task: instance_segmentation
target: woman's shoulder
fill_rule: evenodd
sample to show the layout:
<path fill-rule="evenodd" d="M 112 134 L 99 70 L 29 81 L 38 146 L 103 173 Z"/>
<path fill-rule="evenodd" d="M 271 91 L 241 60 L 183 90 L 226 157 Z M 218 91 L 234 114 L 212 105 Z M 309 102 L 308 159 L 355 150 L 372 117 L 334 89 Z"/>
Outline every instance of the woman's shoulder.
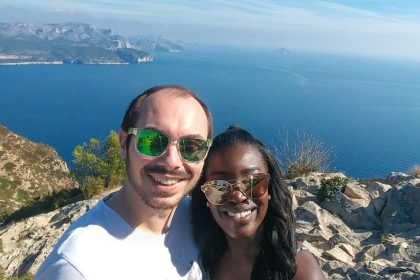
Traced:
<path fill-rule="evenodd" d="M 325 280 L 326 278 L 319 265 L 317 261 L 310 251 L 306 246 L 299 242 L 298 241 L 296 252 L 296 273 L 293 279 L 296 280 Z"/>

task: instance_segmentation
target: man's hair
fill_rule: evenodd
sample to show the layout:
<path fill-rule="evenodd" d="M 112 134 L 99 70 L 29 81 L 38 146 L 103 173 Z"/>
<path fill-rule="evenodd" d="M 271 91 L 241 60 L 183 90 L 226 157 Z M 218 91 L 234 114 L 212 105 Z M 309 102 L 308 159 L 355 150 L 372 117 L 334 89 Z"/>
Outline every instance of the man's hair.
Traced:
<path fill-rule="evenodd" d="M 121 124 L 121 129 L 127 132 L 130 127 L 134 127 L 138 119 L 142 109 L 142 106 L 145 100 L 152 95 L 162 90 L 167 89 L 174 89 L 170 94 L 172 95 L 186 98 L 187 97 L 191 97 L 195 99 L 199 103 L 203 109 L 206 115 L 208 124 L 208 133 L 207 138 L 210 139 L 212 138 L 212 119 L 211 114 L 208 108 L 202 100 L 198 98 L 196 94 L 188 89 L 177 85 L 167 85 L 163 86 L 157 86 L 150 88 L 146 90 L 135 98 L 132 101 L 128 107 Z"/>
<path fill-rule="evenodd" d="M 292 196 L 283 179 L 278 163 L 270 150 L 261 142 L 245 130 L 237 126 L 230 126 L 226 131 L 216 136 L 210 149 L 204 165 L 202 177 L 196 186 L 201 186 L 206 180 L 206 169 L 214 153 L 222 153 L 229 147 L 241 144 L 251 145 L 259 151 L 267 168 L 270 178 L 268 192 L 271 197 L 265 217 L 261 226 L 263 231 L 258 254 L 255 259 L 252 270 L 251 279 L 292 279 L 296 272 L 295 251 L 295 219 L 292 207 Z M 192 192 L 192 206 L 194 233 L 195 240 L 201 251 L 202 262 L 205 270 L 210 273 L 211 279 L 216 266 L 221 259 L 228 246 L 224 232 L 214 219 L 209 209 L 206 205 L 207 201 L 200 187 L 196 187 Z"/>

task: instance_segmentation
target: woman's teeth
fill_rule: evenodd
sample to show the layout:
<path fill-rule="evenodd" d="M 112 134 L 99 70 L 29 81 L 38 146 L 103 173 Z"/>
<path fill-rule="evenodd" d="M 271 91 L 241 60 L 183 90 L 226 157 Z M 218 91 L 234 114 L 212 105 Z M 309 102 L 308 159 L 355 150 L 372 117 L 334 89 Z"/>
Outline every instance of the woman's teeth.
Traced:
<path fill-rule="evenodd" d="M 247 216 L 251 214 L 252 210 L 246 210 L 248 211 L 236 212 L 226 212 L 228 216 L 232 217 L 239 218 Z"/>

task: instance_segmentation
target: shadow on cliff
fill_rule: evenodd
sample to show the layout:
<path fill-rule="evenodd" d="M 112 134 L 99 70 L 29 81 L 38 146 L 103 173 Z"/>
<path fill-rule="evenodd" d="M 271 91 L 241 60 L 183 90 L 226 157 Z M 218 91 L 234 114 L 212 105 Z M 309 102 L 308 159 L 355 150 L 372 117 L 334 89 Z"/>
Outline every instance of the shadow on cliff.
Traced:
<path fill-rule="evenodd" d="M 18 221 L 30 217 L 43 213 L 47 213 L 64 206 L 82 200 L 86 199 L 82 191 L 78 188 L 73 188 L 71 189 L 64 189 L 57 191 L 53 191 L 52 194 L 42 197 L 37 198 L 32 202 L 28 205 L 16 211 L 8 216 L 4 219 L 3 226 L 11 222 Z"/>

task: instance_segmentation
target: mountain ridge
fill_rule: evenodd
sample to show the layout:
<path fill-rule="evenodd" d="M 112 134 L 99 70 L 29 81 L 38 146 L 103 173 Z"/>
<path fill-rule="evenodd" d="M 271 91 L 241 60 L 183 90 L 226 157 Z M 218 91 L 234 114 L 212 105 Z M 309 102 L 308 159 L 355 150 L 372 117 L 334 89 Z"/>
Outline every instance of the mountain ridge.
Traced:
<path fill-rule="evenodd" d="M 153 61 L 153 56 L 147 52 L 137 49 L 135 45 L 126 38 L 122 36 L 114 34 L 112 29 L 103 29 L 87 23 L 64 23 L 46 24 L 14 22 L 16 23 L 0 23 L 0 64 L 4 65 L 23 64 L 58 64 L 67 63 L 90 64 L 123 64 Z"/>

